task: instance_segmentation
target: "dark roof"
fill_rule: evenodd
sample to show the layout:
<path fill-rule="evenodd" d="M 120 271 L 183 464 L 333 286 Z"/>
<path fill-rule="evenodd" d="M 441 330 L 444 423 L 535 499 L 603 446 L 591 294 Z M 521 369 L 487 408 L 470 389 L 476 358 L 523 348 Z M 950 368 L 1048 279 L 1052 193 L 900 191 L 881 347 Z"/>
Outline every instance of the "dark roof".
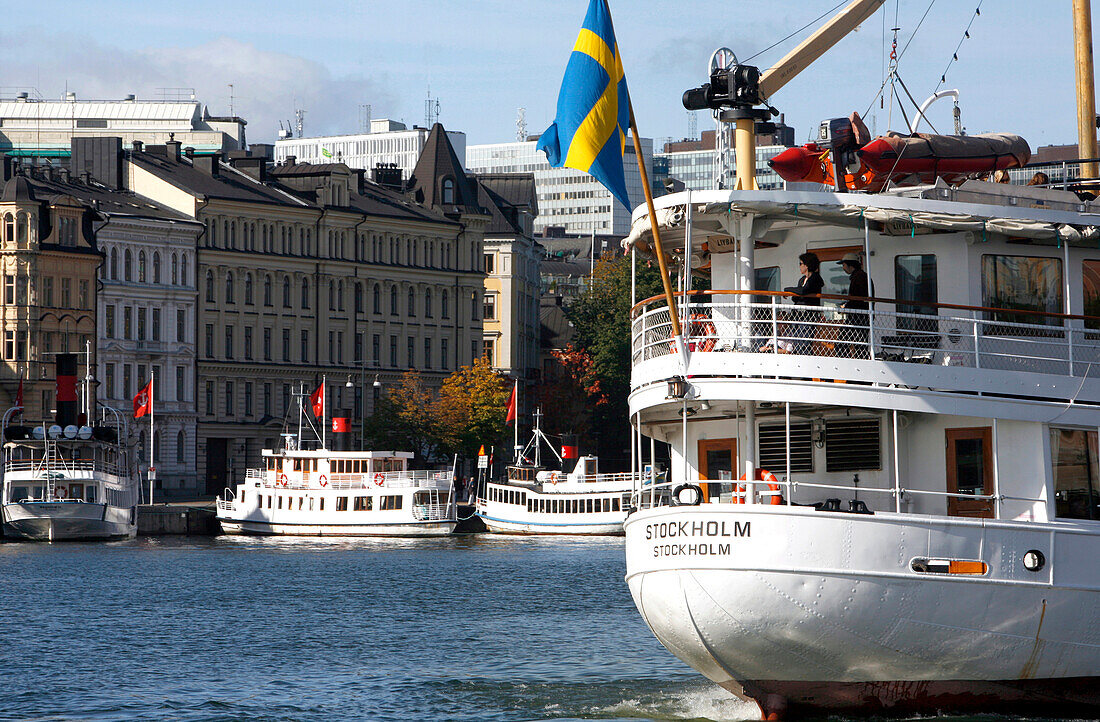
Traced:
<path fill-rule="evenodd" d="M 540 307 L 540 343 L 543 348 L 562 349 L 571 342 L 575 334 L 575 329 L 569 321 L 562 307 L 552 299 L 545 298 Z"/>
<path fill-rule="evenodd" d="M 590 262 L 586 256 L 584 261 L 576 260 L 563 261 L 552 258 L 543 259 L 540 265 L 540 275 L 547 276 L 558 276 L 587 277 L 590 273 Z"/>
<path fill-rule="evenodd" d="M 521 212 L 526 210 L 533 216 L 537 214 L 537 207 L 533 173 L 516 173 L 514 174 L 478 174 L 471 177 L 470 181 L 478 191 L 479 204 L 488 210 L 491 218 L 485 234 L 524 235 L 524 231 L 519 220 Z"/>
<path fill-rule="evenodd" d="M 23 175 L 16 175 L 9 179 L 4 185 L 3 191 L 0 195 L 0 201 L 6 202 L 35 201 L 36 199 L 29 182 Z"/>
<path fill-rule="evenodd" d="M 538 215 L 538 207 L 534 173 L 480 173 L 475 176 L 481 183 L 512 205 L 529 210 L 533 217 Z"/>
<path fill-rule="evenodd" d="M 30 182 L 35 190 L 35 194 L 51 203 L 62 196 L 69 196 L 102 214 L 160 219 L 184 222 L 195 222 L 187 216 L 128 190 L 114 190 L 93 181 L 86 184 L 75 178 L 66 180 L 59 177 L 44 177 L 37 175 L 31 177 Z"/>
<path fill-rule="evenodd" d="M 467 176 L 441 124 L 436 123 L 429 132 L 425 145 L 409 179 L 409 187 L 414 201 L 449 215 L 466 213 L 485 214 L 489 212 L 479 205 L 477 189 Z M 453 203 L 443 204 L 443 187 L 446 180 L 454 182 Z"/>
<path fill-rule="evenodd" d="M 292 206 L 307 206 L 307 202 L 272 184 L 262 184 L 220 160 L 220 155 L 215 157 L 220 175 L 214 176 L 194 167 L 191 159 L 184 156 L 177 162 L 168 158 L 165 154 L 145 151 L 132 151 L 129 156 L 134 163 L 175 186 L 204 197 Z"/>
<path fill-rule="evenodd" d="M 451 219 L 436 210 L 415 203 L 409 197 L 367 180 L 363 182 L 362 194 L 351 194 L 350 201 L 353 208 L 369 215 L 403 218 L 455 225 L 459 225 L 457 221 Z"/>

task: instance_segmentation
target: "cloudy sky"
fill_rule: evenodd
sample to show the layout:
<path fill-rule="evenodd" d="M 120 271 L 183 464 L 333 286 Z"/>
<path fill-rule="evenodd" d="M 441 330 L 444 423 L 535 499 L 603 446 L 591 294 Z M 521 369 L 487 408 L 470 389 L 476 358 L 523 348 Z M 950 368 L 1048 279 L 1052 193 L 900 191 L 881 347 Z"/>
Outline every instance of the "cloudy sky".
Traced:
<path fill-rule="evenodd" d="M 247 119 L 250 142 L 270 141 L 282 122 L 304 108 L 306 135 L 358 131 L 361 104 L 370 104 L 372 116 L 423 124 L 428 93 L 439 101 L 443 125 L 467 133 L 469 144 L 514 140 L 518 108 L 525 107 L 528 133 L 540 132 L 552 120 L 562 73 L 589 0 L 338 0 L 290 3 L 283 0 L 193 0 L 185 4 L 112 0 L 82 3 L 41 0 L 9 8 L 0 31 L 0 85 L 8 96 L 14 87 L 34 87 L 47 99 L 75 90 L 80 98 L 158 97 L 158 87 L 192 87 L 215 115 L 229 113 L 231 83 L 234 112 Z M 610 0 L 640 132 L 657 139 L 686 137 L 690 118 L 679 102 L 684 89 L 705 82 L 708 58 L 715 47 L 728 46 L 743 60 L 765 51 L 752 61 L 766 69 L 810 31 L 766 51 L 769 46 L 840 4 L 828 0 Z M 1004 131 L 1022 133 L 1033 146 L 1076 142 L 1071 0 L 984 0 L 943 86 L 960 89 L 963 122 L 969 132 Z M 935 89 L 980 0 L 888 0 L 881 11 L 772 98 L 802 142 L 821 119 L 870 110 L 868 124 L 878 131 L 903 128 L 897 107 L 891 112 L 875 99 L 883 80 L 893 26 L 899 26 L 900 76 L 919 103 Z M 951 132 L 950 103 L 944 101 L 930 115 L 940 132 Z M 698 128 L 713 128 L 711 117 L 698 114 Z"/>

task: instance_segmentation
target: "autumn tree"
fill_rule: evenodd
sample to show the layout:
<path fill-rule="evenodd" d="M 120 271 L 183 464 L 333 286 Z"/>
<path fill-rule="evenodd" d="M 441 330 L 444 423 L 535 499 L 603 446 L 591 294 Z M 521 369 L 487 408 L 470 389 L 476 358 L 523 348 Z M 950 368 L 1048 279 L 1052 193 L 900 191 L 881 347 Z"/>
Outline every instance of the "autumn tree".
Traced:
<path fill-rule="evenodd" d="M 372 448 L 401 451 L 413 451 L 418 461 L 424 462 L 433 459 L 436 455 L 439 443 L 435 432 L 431 409 L 434 400 L 431 391 L 424 386 L 420 375 L 416 370 L 403 373 L 398 387 L 379 399 L 374 412 L 367 420 L 366 435 Z"/>
<path fill-rule="evenodd" d="M 440 449 L 450 454 L 456 453 L 465 458 L 475 457 L 480 444 L 491 445 L 498 444 L 504 434 L 504 423 L 510 387 L 504 378 L 492 369 L 488 360 L 484 357 L 476 360 L 473 365 L 460 368 L 445 380 L 431 409 L 435 422 L 435 436 Z"/>
<path fill-rule="evenodd" d="M 550 435 L 574 433 L 587 440 L 592 430 L 592 406 L 607 402 L 600 389 L 599 380 L 591 374 L 592 359 L 587 352 L 568 344 L 565 350 L 553 350 L 552 355 L 556 363 L 539 388 L 539 406 L 544 413 L 542 428 Z"/>
<path fill-rule="evenodd" d="M 589 391 L 595 439 L 590 442 L 595 444 L 601 457 L 611 462 L 624 459 L 629 448 L 628 397 L 631 365 L 630 357 L 631 261 L 629 256 L 616 258 L 604 257 L 595 267 L 591 283 L 566 312 L 575 329 L 574 345 L 587 353 L 591 361 L 585 384 Z M 637 267 L 636 294 L 638 301 L 659 294 L 663 291 L 659 272 L 642 261 Z"/>

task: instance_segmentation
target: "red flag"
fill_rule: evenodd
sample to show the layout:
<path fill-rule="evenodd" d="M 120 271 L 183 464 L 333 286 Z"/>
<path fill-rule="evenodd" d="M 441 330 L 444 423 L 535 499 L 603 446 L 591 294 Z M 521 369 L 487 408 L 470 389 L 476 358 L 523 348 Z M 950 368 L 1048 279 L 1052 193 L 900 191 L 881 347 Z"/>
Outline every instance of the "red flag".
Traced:
<path fill-rule="evenodd" d="M 19 384 L 15 400 L 15 407 L 20 409 L 24 408 L 24 385 L 22 374 L 20 377 Z"/>
<path fill-rule="evenodd" d="M 314 393 L 310 396 L 313 412 L 316 418 L 321 419 L 325 412 L 325 385 L 323 381 Z"/>
<path fill-rule="evenodd" d="M 152 380 L 146 386 L 141 389 L 133 399 L 133 414 L 134 418 L 140 418 L 148 413 L 152 412 Z"/>
<path fill-rule="evenodd" d="M 515 422 L 517 414 L 517 394 L 518 382 L 517 385 L 513 387 L 508 404 L 507 409 L 505 424 L 508 425 Z"/>

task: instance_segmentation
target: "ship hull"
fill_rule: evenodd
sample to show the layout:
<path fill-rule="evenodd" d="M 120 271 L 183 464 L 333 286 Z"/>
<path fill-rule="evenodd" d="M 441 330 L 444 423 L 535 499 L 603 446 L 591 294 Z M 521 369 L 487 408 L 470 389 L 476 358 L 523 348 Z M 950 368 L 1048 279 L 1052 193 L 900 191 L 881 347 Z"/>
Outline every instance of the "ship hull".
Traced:
<path fill-rule="evenodd" d="M 622 521 L 601 523 L 569 522 L 563 522 L 559 519 L 549 522 L 535 519 L 521 520 L 513 520 L 482 514 L 478 514 L 489 531 L 493 533 L 524 535 L 577 535 L 600 536 L 620 536 L 624 534 Z"/>
<path fill-rule="evenodd" d="M 819 512 L 807 507 L 706 506 L 663 508 L 634 513 L 626 522 L 627 578 L 634 600 L 653 633 L 672 653 L 731 692 L 757 701 L 765 715 L 795 717 L 815 713 L 898 715 L 930 712 L 1015 711 L 1028 704 L 1047 717 L 1055 707 L 1074 715 L 1087 708 L 1095 717 L 1100 699 L 1090 687 L 1100 669 L 1100 634 L 1095 628 L 1100 602 L 1091 560 L 1100 550 L 1096 533 L 1081 526 L 887 514 L 866 515 Z M 932 558 L 983 562 L 987 570 L 978 576 L 914 572 L 914 560 Z M 1028 551 L 1040 551 L 1047 562 L 1037 571 L 1025 570 L 1022 560 Z"/>
<path fill-rule="evenodd" d="M 6 504 L 3 508 L 4 536 L 11 538 L 39 541 L 68 541 L 131 538 L 136 536 L 136 514 L 132 509 L 92 503 L 27 502 Z"/>
<path fill-rule="evenodd" d="M 294 524 L 263 522 L 218 518 L 223 533 L 234 535 L 301 536 L 363 536 L 386 537 L 419 537 L 446 536 L 452 534 L 458 522 L 449 520 L 433 522 L 375 524 Z"/>

